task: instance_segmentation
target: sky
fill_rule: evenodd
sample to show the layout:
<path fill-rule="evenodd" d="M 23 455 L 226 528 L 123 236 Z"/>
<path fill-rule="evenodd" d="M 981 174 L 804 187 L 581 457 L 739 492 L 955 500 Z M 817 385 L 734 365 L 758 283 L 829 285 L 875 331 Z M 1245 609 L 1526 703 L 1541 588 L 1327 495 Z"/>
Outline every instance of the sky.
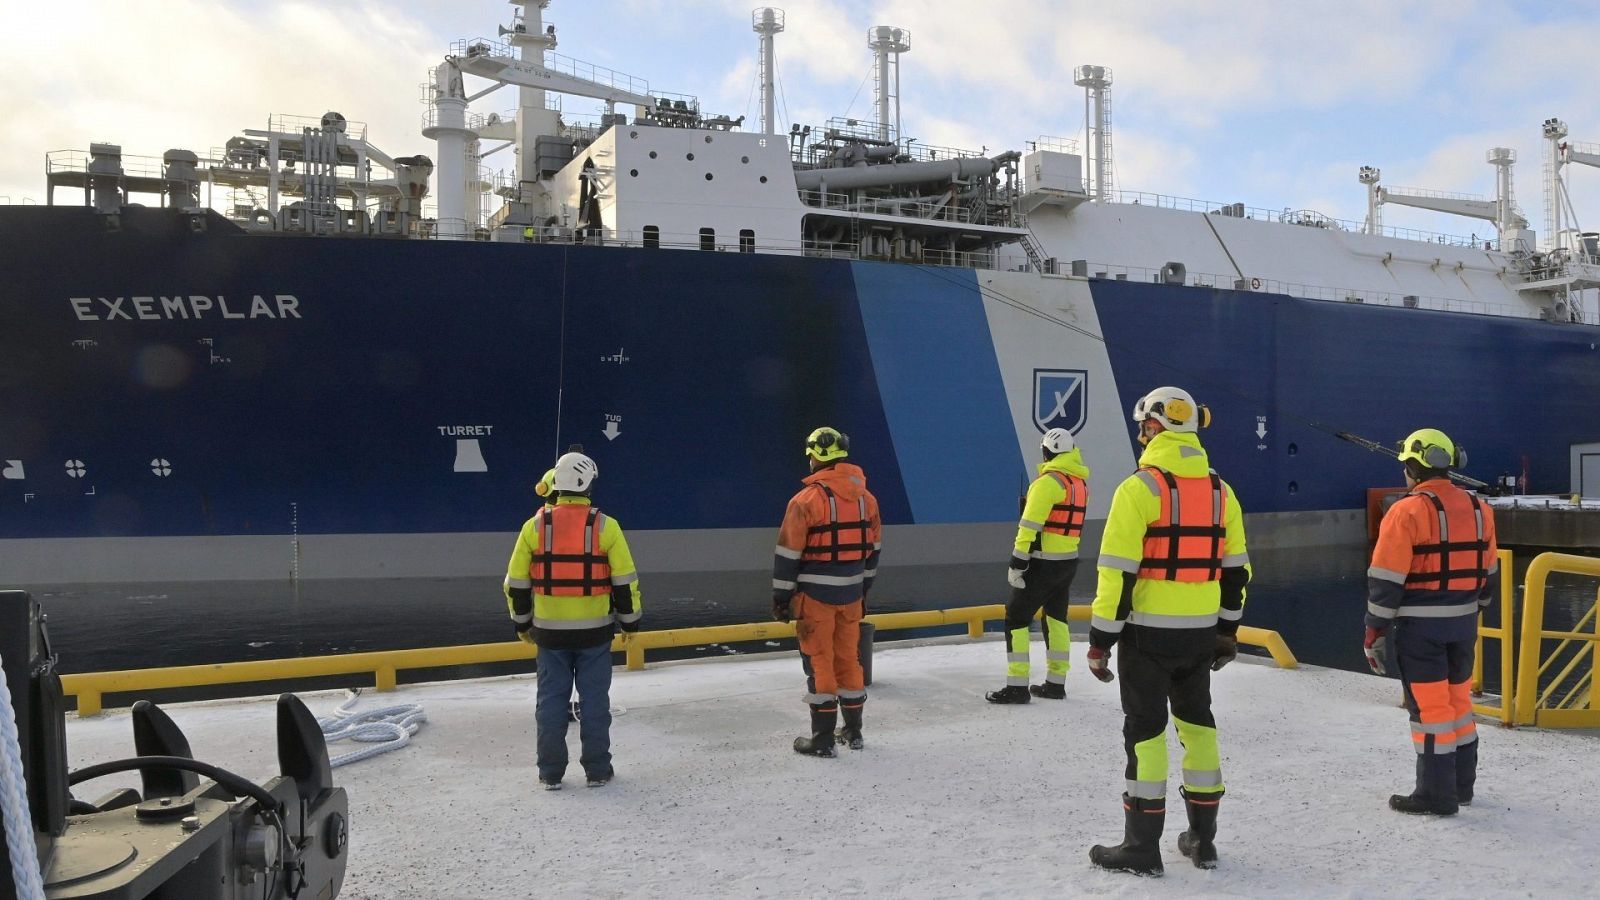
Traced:
<path fill-rule="evenodd" d="M 1084 93 L 1072 84 L 1075 65 L 1096 64 L 1113 68 L 1113 160 L 1118 188 L 1269 208 L 1309 209 L 1358 222 L 1366 213 L 1359 166 L 1379 166 L 1384 184 L 1493 195 L 1493 169 L 1483 161 L 1490 146 L 1515 148 L 1518 204 L 1541 233 L 1544 221 L 1541 123 L 1552 115 L 1569 122 L 1572 141 L 1600 140 L 1600 99 L 1586 68 L 1600 37 L 1600 3 L 1541 4 L 1466 0 L 1126 0 L 1113 4 L 1088 0 L 789 0 L 777 47 L 781 121 L 818 125 L 833 115 L 871 116 L 873 90 L 865 31 L 878 23 L 909 28 L 911 48 L 901 62 L 903 133 L 927 144 L 989 150 L 1020 149 L 1042 135 L 1081 135 Z M 174 146 L 205 152 L 277 113 L 315 116 L 332 109 L 367 125 L 369 138 L 391 155 L 437 154 L 420 132 L 423 80 L 457 39 L 492 35 L 513 9 L 502 0 L 254 0 L 85 0 L 51 4 L 3 0 L 7 25 L 0 38 L 0 117 L 11 133 L 0 145 L 0 202 L 44 201 L 44 154 L 106 140 L 122 144 L 125 153 L 155 156 Z M 558 28 L 558 52 L 646 79 L 654 90 L 697 95 L 704 111 L 759 120 L 750 0 L 555 0 L 543 16 Z M 1488 232 L 1488 224 L 1390 205 L 1384 223 L 1460 234 Z M 1573 167 L 1568 180 L 1581 225 L 1600 230 L 1600 170 Z M 505 112 L 510 94 L 495 94 L 474 111 Z M 568 98 L 568 112 L 593 112 L 589 102 Z"/>

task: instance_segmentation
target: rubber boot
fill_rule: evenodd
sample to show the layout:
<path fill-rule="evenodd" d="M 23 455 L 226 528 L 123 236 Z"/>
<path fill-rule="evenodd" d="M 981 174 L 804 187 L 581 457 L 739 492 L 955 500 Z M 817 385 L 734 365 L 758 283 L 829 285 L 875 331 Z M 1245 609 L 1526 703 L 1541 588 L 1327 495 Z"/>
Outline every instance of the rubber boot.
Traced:
<path fill-rule="evenodd" d="M 1158 841 L 1164 829 L 1165 799 L 1156 800 L 1133 798 L 1123 794 L 1123 805 L 1125 812 L 1125 837 L 1120 845 L 1110 847 L 1101 845 L 1092 846 L 1089 853 L 1090 860 L 1095 866 L 1114 871 L 1129 872 L 1136 875 L 1158 877 L 1164 872 Z"/>
<path fill-rule="evenodd" d="M 843 727 L 836 732 L 835 737 L 838 744 L 846 745 L 853 750 L 860 750 L 864 748 L 864 741 L 862 733 L 862 721 L 863 707 L 859 705 L 853 707 L 841 705 L 841 714 L 843 721 Z"/>
<path fill-rule="evenodd" d="M 997 704 L 1025 704 L 1030 702 L 1030 693 L 1026 687 L 1018 685 L 1009 685 L 998 690 L 989 692 L 985 696 L 989 702 Z"/>
<path fill-rule="evenodd" d="M 1029 686 L 1029 692 L 1032 696 L 1047 699 L 1063 700 L 1066 696 L 1064 684 L 1053 682 L 1044 682 L 1044 683 Z"/>
<path fill-rule="evenodd" d="M 797 738 L 793 744 L 796 753 L 832 759 L 835 755 L 835 736 L 834 732 L 837 720 L 837 707 L 833 705 L 825 707 L 811 706 L 811 736 Z"/>
<path fill-rule="evenodd" d="M 1183 856 L 1190 859 L 1197 868 L 1210 869 L 1216 866 L 1217 854 L 1214 842 L 1219 804 L 1224 792 L 1208 793 L 1192 795 L 1180 787 L 1185 803 L 1189 826 L 1178 838 L 1178 849 Z"/>
<path fill-rule="evenodd" d="M 1472 804 L 1473 799 L 1477 766 L 1479 742 L 1475 739 L 1458 747 L 1456 751 L 1455 775 L 1458 804 L 1464 806 Z"/>
<path fill-rule="evenodd" d="M 1419 754 L 1417 758 L 1417 786 L 1411 795 L 1392 795 L 1389 800 L 1390 809 L 1407 814 L 1449 816 L 1458 813 L 1458 802 L 1456 790 L 1455 752 L 1441 754 Z"/>

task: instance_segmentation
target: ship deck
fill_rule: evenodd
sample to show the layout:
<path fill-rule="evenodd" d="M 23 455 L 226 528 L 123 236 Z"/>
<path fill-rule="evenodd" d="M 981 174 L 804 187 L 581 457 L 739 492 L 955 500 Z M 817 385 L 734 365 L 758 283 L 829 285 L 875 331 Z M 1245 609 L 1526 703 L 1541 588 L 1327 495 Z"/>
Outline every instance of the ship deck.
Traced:
<path fill-rule="evenodd" d="M 1600 776 L 1593 736 L 1481 725 L 1483 757 L 1476 802 L 1453 819 L 1408 818 L 1385 808 L 1387 794 L 1408 785 L 1414 759 L 1396 682 L 1318 667 L 1279 671 L 1264 660 L 1242 658 L 1212 681 L 1228 790 L 1219 825 L 1220 868 L 1206 873 L 1190 867 L 1173 846 L 1183 821 L 1174 778 L 1164 848 L 1167 877 L 1155 881 L 1093 870 L 1086 848 L 1121 834 L 1122 749 L 1116 684 L 1099 685 L 1086 674 L 1079 642 L 1066 701 L 994 708 L 981 695 L 1002 683 L 1003 651 L 997 641 L 878 645 L 866 725 L 868 748 L 831 761 L 799 757 L 788 746 L 805 722 L 799 666 L 794 655 L 739 656 L 617 671 L 613 687 L 616 781 L 600 789 L 584 789 L 572 730 L 573 762 L 564 791 L 540 791 L 534 767 L 533 679 L 521 677 L 407 686 L 396 693 L 363 697 L 361 707 L 411 701 L 424 705 L 430 722 L 403 750 L 335 770 L 351 802 L 351 857 L 342 897 L 928 896 L 1577 896 L 1591 893 L 1600 879 L 1592 838 Z M 197 757 L 258 779 L 274 774 L 273 710 L 267 699 L 175 705 L 167 709 L 188 735 Z M 72 767 L 131 755 L 131 728 L 125 711 L 67 723 Z M 331 712 L 341 693 L 305 697 L 318 715 Z M 110 777 L 83 790 L 91 798 L 114 786 Z"/>

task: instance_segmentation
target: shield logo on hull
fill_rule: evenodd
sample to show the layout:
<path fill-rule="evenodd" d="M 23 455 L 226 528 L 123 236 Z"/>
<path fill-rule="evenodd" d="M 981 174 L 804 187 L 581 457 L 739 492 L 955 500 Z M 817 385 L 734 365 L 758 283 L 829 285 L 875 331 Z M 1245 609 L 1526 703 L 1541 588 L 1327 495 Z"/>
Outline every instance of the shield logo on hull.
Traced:
<path fill-rule="evenodd" d="M 1041 433 L 1055 427 L 1065 428 L 1076 434 L 1086 424 L 1086 411 L 1087 371 L 1072 369 L 1034 369 L 1034 423 Z"/>

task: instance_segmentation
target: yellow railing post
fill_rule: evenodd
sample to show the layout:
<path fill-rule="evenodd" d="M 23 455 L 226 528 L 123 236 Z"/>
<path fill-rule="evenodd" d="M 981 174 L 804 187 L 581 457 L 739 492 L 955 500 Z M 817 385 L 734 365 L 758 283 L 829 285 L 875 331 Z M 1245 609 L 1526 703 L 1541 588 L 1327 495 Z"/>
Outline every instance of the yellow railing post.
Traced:
<path fill-rule="evenodd" d="M 386 692 L 395 690 L 397 685 L 397 675 L 396 668 L 392 665 L 377 667 L 375 671 L 375 689 L 380 692 Z"/>
<path fill-rule="evenodd" d="M 1547 580 L 1551 571 L 1600 576 L 1600 558 L 1588 557 L 1561 553 L 1547 552 L 1535 557 L 1526 574 L 1525 601 L 1515 688 L 1516 694 L 1515 725 L 1535 725 L 1540 692 L 1538 680 L 1542 642 L 1547 637 L 1566 639 L 1587 639 L 1588 635 L 1581 635 L 1571 632 L 1547 632 L 1544 628 L 1544 605 Z M 1600 628 L 1600 616 L 1596 625 Z"/>
<path fill-rule="evenodd" d="M 1513 699 L 1515 695 L 1514 665 L 1517 645 L 1514 635 L 1516 602 L 1513 558 L 1510 551 L 1501 551 L 1500 557 L 1501 561 L 1501 704 L 1499 717 L 1502 725 L 1510 726 L 1513 722 Z"/>

